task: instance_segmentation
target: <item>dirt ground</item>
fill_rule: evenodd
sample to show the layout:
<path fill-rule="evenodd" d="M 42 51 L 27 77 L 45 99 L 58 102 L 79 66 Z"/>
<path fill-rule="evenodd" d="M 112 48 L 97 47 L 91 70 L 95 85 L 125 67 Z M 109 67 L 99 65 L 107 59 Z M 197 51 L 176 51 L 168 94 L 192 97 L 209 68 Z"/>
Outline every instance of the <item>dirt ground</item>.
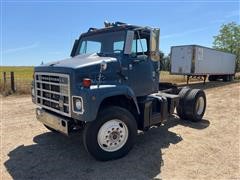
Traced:
<path fill-rule="evenodd" d="M 3 180 L 8 179 L 102 179 L 214 179 L 240 179 L 240 131 L 239 127 L 240 123 L 240 82 L 231 83 L 215 82 L 204 85 L 200 84 L 196 84 L 193 86 L 205 88 L 207 96 L 207 110 L 203 121 L 198 123 L 192 123 L 187 121 L 181 120 L 176 117 L 171 118 L 165 125 L 158 128 L 153 128 L 147 132 L 139 134 L 136 145 L 130 153 L 125 157 L 118 160 L 106 162 L 98 162 L 88 155 L 83 146 L 81 132 L 68 137 L 50 132 L 40 123 L 36 120 L 35 115 L 34 107 L 29 96 L 10 96 L 5 98 L 1 97 L 1 166 L 1 175 Z"/>

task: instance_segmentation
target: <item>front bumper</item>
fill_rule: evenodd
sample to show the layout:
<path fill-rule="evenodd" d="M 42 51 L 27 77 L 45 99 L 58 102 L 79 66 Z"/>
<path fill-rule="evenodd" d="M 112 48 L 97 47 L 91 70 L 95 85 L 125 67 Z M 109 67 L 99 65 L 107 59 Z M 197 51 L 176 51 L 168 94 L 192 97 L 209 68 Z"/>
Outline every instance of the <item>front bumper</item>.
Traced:
<path fill-rule="evenodd" d="M 69 133 L 69 129 L 70 119 L 65 118 L 55 115 L 49 113 L 43 109 L 41 108 L 37 108 L 36 110 L 36 114 L 37 120 L 41 122 L 47 126 L 66 135 L 70 134 Z"/>

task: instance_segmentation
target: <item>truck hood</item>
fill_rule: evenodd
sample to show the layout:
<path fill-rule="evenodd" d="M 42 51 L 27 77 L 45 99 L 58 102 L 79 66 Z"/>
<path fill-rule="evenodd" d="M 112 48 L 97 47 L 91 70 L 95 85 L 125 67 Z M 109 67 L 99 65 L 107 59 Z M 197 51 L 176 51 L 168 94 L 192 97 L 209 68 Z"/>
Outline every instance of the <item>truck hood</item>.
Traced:
<path fill-rule="evenodd" d="M 92 54 L 89 54 L 79 55 L 72 58 L 69 58 L 62 60 L 59 61 L 48 63 L 41 66 L 49 67 L 47 66 L 53 67 L 57 67 L 72 68 L 76 69 L 79 68 L 99 64 L 103 61 L 108 62 L 117 62 L 117 59 L 112 57 L 100 57 L 96 53 Z"/>

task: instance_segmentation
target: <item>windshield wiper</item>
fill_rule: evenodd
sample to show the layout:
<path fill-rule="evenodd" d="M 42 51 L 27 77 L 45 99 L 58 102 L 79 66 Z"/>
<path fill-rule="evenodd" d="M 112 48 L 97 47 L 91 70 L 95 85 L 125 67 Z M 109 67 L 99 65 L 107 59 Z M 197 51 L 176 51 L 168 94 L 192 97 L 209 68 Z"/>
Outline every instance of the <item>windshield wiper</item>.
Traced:
<path fill-rule="evenodd" d="M 100 52 L 102 53 L 97 53 L 98 56 L 105 56 L 105 53 L 104 53 Z"/>
<path fill-rule="evenodd" d="M 99 56 L 111 56 L 109 57 L 113 56 L 117 56 L 123 53 L 119 53 L 107 52 L 101 52 L 96 54 Z"/>

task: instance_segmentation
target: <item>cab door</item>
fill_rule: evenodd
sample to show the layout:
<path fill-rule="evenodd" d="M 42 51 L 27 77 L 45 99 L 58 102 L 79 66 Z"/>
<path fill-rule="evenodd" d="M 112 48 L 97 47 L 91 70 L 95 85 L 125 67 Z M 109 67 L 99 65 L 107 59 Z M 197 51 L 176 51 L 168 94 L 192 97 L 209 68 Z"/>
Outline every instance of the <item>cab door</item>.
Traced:
<path fill-rule="evenodd" d="M 154 92 L 155 92 L 155 84 L 156 78 L 158 82 L 158 80 L 156 72 L 154 67 L 154 63 L 151 60 L 149 55 L 150 49 L 149 43 L 150 39 L 149 38 L 149 34 L 142 34 L 135 32 L 133 41 L 132 42 L 131 54 L 129 54 L 127 61 L 128 66 L 127 81 L 126 80 L 127 85 L 131 87 L 134 92 L 136 96 L 143 96 L 148 95 Z"/>

